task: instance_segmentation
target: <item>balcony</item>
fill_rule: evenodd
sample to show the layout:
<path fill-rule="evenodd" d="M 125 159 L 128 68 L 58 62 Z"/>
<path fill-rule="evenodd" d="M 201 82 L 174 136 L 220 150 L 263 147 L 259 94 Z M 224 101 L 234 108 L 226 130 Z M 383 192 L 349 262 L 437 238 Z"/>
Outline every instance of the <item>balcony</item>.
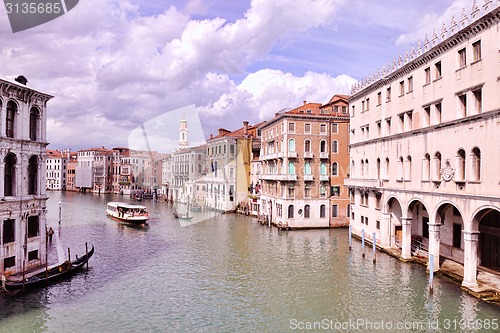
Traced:
<path fill-rule="evenodd" d="M 329 153 L 327 152 L 320 152 L 320 159 L 328 159 L 329 157 Z"/>
<path fill-rule="evenodd" d="M 347 178 L 345 179 L 344 180 L 344 185 L 347 186 L 369 187 L 374 188 L 379 188 L 384 186 L 384 182 L 383 180 L 375 179 L 367 179 L 351 178 Z"/>
<path fill-rule="evenodd" d="M 287 157 L 290 158 L 297 158 L 297 152 L 295 151 L 288 151 L 287 153 Z"/>
<path fill-rule="evenodd" d="M 320 175 L 320 181 L 328 181 L 330 180 L 329 175 Z"/>
<path fill-rule="evenodd" d="M 297 179 L 297 175 L 295 174 L 262 174 L 261 177 L 261 179 L 265 180 L 269 180 L 288 181 L 296 181 Z"/>
<path fill-rule="evenodd" d="M 304 175 L 304 181 L 313 181 L 313 175 Z"/>
<path fill-rule="evenodd" d="M 311 152 L 304 152 L 304 158 L 313 158 L 313 153 Z"/>

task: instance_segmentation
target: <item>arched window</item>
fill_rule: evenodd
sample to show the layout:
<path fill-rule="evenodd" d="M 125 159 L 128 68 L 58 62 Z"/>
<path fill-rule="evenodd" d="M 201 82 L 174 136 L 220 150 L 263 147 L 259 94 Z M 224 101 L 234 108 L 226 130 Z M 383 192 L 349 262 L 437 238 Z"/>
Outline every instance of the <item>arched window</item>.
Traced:
<path fill-rule="evenodd" d="M 436 152 L 434 156 L 432 174 L 432 180 L 436 181 L 440 181 L 441 177 L 440 178 L 441 172 L 441 156 L 440 152 Z"/>
<path fill-rule="evenodd" d="M 311 175 L 311 167 L 310 162 L 305 162 L 304 167 L 304 174 L 307 175 Z"/>
<path fill-rule="evenodd" d="M 364 177 L 364 173 L 365 169 L 364 164 L 364 160 L 361 160 L 360 165 L 361 163 L 361 177 Z"/>
<path fill-rule="evenodd" d="M 294 207 L 293 205 L 289 205 L 288 208 L 288 218 L 294 218 Z"/>
<path fill-rule="evenodd" d="M 406 160 L 405 171 L 405 180 L 409 181 L 410 179 L 411 181 L 411 174 L 412 164 L 412 160 L 411 156 L 408 155 Z"/>
<path fill-rule="evenodd" d="M 335 161 L 332 165 L 332 176 L 337 176 L 338 174 L 338 163 L 336 162 Z"/>
<path fill-rule="evenodd" d="M 332 141 L 332 153 L 338 153 L 338 142 L 339 141 L 336 140 Z"/>
<path fill-rule="evenodd" d="M 293 161 L 291 161 L 290 163 L 289 161 L 288 168 L 288 174 L 292 175 L 295 174 L 295 166 Z"/>
<path fill-rule="evenodd" d="M 385 163 L 385 173 L 384 175 L 385 179 L 389 179 L 390 171 L 389 173 L 390 169 L 390 162 L 389 158 L 386 158 Z"/>
<path fill-rule="evenodd" d="M 355 164 L 354 159 L 351 163 L 350 177 L 353 178 L 354 178 L 356 173 L 355 172 Z"/>
<path fill-rule="evenodd" d="M 30 111 L 29 131 L 29 134 L 30 140 L 35 141 L 38 139 L 38 124 L 39 114 L 40 114 L 37 108 L 33 107 Z"/>
<path fill-rule="evenodd" d="M 424 158 L 422 164 L 422 180 L 425 181 L 429 181 L 430 179 L 430 174 L 431 176 L 430 169 L 431 164 L 430 161 L 430 156 L 427 152 L 424 156 Z"/>
<path fill-rule="evenodd" d="M 473 148 L 471 157 L 472 167 L 471 173 L 472 179 L 470 180 L 475 181 L 479 181 L 481 178 L 481 153 L 479 148 L 475 147 L 476 148 Z"/>
<path fill-rule="evenodd" d="M 401 157 L 403 156 L 399 157 L 398 164 L 398 175 L 397 180 L 400 181 L 398 180 L 403 180 L 403 157 Z"/>
<path fill-rule="evenodd" d="M 295 141 L 294 139 L 290 139 L 288 142 L 288 150 L 291 151 L 295 151 Z"/>
<path fill-rule="evenodd" d="M 29 160 L 28 167 L 28 193 L 29 195 L 33 195 L 37 194 L 38 169 L 38 160 L 36 156 L 32 156 Z"/>
<path fill-rule="evenodd" d="M 216 178 L 218 175 L 218 165 L 217 161 L 214 161 L 214 167 L 213 165 L 214 170 L 214 174 Z"/>
<path fill-rule="evenodd" d="M 321 205 L 320 208 L 320 218 L 325 218 L 326 216 L 326 207 L 325 205 Z"/>
<path fill-rule="evenodd" d="M 306 139 L 305 142 L 304 147 L 304 151 L 307 152 L 311 152 L 311 143 L 309 139 Z"/>
<path fill-rule="evenodd" d="M 457 152 L 457 156 L 456 169 L 457 169 L 456 176 L 456 180 L 459 181 L 464 181 L 465 179 L 465 169 L 466 163 L 465 152 L 462 148 Z"/>
<path fill-rule="evenodd" d="M 377 179 L 380 179 L 381 177 L 381 163 L 380 158 L 377 158 L 376 164 L 377 174 Z"/>
<path fill-rule="evenodd" d="M 310 218 L 310 207 L 309 205 L 305 205 L 304 208 L 304 218 Z"/>
<path fill-rule="evenodd" d="M 325 153 L 326 151 L 326 141 L 322 140 L 320 143 L 320 151 L 321 153 Z"/>
<path fill-rule="evenodd" d="M 326 164 L 325 162 L 321 162 L 320 167 L 320 174 L 323 175 L 327 175 L 327 171 Z"/>
<path fill-rule="evenodd" d="M 366 158 L 365 163 L 364 168 L 365 166 L 364 174 L 368 179 L 369 177 L 369 163 L 367 159 Z"/>
<path fill-rule="evenodd" d="M 6 115 L 6 136 L 12 138 L 14 137 L 15 121 L 15 115 L 17 110 L 17 106 L 15 102 L 11 101 L 10 100 L 7 104 Z"/>
<path fill-rule="evenodd" d="M 15 190 L 14 192 L 15 184 L 15 172 L 17 160 L 15 155 L 11 153 L 9 153 L 6 157 L 4 161 L 5 165 L 4 176 L 4 195 L 7 196 L 11 196 L 15 195 Z"/>

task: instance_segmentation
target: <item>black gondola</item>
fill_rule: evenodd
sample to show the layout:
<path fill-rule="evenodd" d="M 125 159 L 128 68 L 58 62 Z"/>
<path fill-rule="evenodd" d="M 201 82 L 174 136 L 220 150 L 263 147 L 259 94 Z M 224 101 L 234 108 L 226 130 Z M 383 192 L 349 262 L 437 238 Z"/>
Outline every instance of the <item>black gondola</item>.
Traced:
<path fill-rule="evenodd" d="M 71 261 L 66 261 L 60 264 L 48 268 L 32 276 L 26 277 L 23 282 L 22 276 L 15 276 L 7 277 L 3 283 L 3 288 L 7 291 L 11 291 L 41 287 L 52 284 L 58 280 L 68 277 L 75 273 L 85 265 L 92 256 L 94 252 L 94 246 L 92 246 L 91 250 L 87 253 L 80 257 L 77 256 L 75 260 Z"/>

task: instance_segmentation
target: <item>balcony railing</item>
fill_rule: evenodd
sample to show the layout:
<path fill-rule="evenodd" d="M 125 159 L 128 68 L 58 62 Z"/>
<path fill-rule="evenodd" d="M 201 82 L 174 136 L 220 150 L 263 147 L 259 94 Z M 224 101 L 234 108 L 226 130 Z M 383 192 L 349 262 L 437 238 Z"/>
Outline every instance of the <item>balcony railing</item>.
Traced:
<path fill-rule="evenodd" d="M 290 158 L 297 158 L 297 152 L 295 151 L 288 151 L 287 153 L 287 157 Z"/>
<path fill-rule="evenodd" d="M 320 175 L 320 181 L 328 181 L 330 180 L 329 175 Z"/>
<path fill-rule="evenodd" d="M 327 152 L 320 152 L 320 159 L 328 159 L 329 157 L 329 153 Z"/>
<path fill-rule="evenodd" d="M 311 152 L 304 152 L 304 158 L 313 158 L 313 153 Z"/>
<path fill-rule="evenodd" d="M 295 174 L 262 174 L 260 179 L 269 180 L 289 181 L 296 181 L 297 179 L 297 175 Z"/>
<path fill-rule="evenodd" d="M 304 181 L 313 181 L 313 175 L 304 175 Z"/>

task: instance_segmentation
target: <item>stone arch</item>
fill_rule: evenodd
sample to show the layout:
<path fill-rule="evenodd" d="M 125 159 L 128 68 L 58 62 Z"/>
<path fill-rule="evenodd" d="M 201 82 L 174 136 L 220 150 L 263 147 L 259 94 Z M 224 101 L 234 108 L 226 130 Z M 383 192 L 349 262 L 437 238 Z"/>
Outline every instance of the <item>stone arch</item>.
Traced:
<path fill-rule="evenodd" d="M 389 215 L 390 247 L 397 247 L 401 248 L 403 244 L 403 208 L 404 206 L 401 201 L 396 196 L 392 195 L 387 198 L 385 205 L 384 206 L 384 213 Z"/>
<path fill-rule="evenodd" d="M 440 247 L 439 255 L 445 258 L 451 259 L 460 263 L 464 263 L 464 235 L 463 233 L 465 225 L 464 220 L 464 214 L 458 205 L 451 201 L 445 200 L 438 204 L 434 212 L 434 223 L 439 226 L 439 249 Z"/>
<path fill-rule="evenodd" d="M 477 265 L 499 272 L 500 272 L 500 208 L 493 206 L 487 205 L 481 207 L 473 213 L 472 226 L 473 230 L 478 232 L 479 234 L 477 246 Z"/>
<path fill-rule="evenodd" d="M 406 221 L 410 224 L 409 227 L 408 235 L 410 239 L 410 245 L 413 250 L 414 248 L 417 256 L 423 254 L 428 251 L 429 241 L 429 226 L 430 216 L 428 207 L 421 198 L 413 198 L 409 200 L 406 213 L 407 218 Z"/>

